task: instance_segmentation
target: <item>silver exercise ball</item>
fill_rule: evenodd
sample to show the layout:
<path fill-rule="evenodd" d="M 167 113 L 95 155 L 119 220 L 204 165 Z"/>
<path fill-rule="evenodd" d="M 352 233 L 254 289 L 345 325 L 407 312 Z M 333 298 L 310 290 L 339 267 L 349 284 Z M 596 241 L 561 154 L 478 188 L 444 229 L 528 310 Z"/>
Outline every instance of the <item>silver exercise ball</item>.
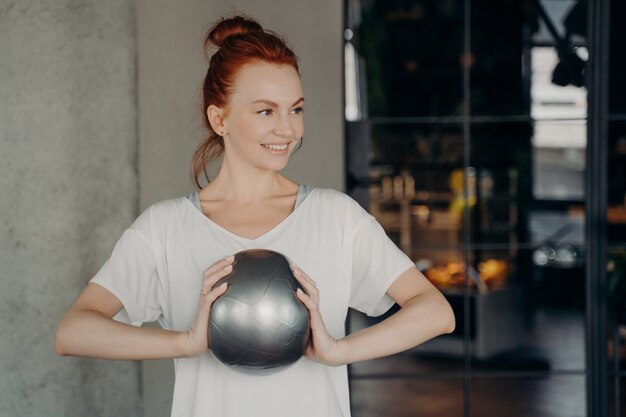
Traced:
<path fill-rule="evenodd" d="M 296 288 L 302 288 L 294 276 L 286 258 L 279 253 L 267 250 L 257 249 L 243 251 L 235 254 L 232 272 L 218 282 L 216 286 L 228 281 L 228 287 L 225 293 L 216 300 L 211 307 L 209 331 L 209 338 L 212 352 L 217 359 L 235 370 L 254 375 L 267 375 L 279 371 L 292 364 L 301 357 L 309 342 L 310 336 L 310 319 L 308 310 L 295 294 Z"/>

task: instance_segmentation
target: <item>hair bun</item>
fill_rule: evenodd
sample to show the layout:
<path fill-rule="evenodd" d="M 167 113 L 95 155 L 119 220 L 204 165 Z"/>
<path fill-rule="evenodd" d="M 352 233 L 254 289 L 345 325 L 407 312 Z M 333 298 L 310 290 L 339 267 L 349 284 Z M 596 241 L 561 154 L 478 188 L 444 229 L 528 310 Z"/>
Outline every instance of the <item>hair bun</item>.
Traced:
<path fill-rule="evenodd" d="M 205 45 L 211 44 L 217 47 L 221 47 L 225 39 L 235 35 L 244 34 L 255 32 L 264 31 L 263 27 L 253 19 L 243 16 L 238 15 L 230 18 L 223 18 L 214 25 L 209 31 L 207 36 Z"/>

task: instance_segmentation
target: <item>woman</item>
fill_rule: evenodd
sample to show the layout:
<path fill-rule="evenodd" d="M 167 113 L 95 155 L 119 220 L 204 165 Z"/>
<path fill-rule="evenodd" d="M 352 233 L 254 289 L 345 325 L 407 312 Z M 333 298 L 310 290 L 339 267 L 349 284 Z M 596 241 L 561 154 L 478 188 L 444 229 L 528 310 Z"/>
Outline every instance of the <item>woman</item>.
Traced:
<path fill-rule="evenodd" d="M 416 269 L 413 263 L 388 239 L 380 225 L 354 201 L 342 193 L 300 185 L 280 174 L 303 135 L 303 95 L 296 57 L 277 34 L 263 29 L 256 21 L 238 16 L 219 21 L 208 33 L 206 43 L 219 48 L 211 58 L 204 85 L 204 107 L 209 137 L 195 152 L 192 172 L 200 191 L 186 197 L 160 202 L 149 207 L 122 235 L 109 258 L 71 308 L 57 330 L 58 354 L 129 360 L 175 358 L 176 377 L 172 416 L 350 416 L 346 364 L 401 352 L 454 328 L 454 316 L 446 300 Z M 207 329 L 211 304 L 227 287 L 213 285 L 231 271 L 234 253 L 251 248 L 265 248 L 284 253 L 293 263 L 294 274 L 306 291 L 296 294 L 310 311 L 312 339 L 304 357 L 286 370 L 266 377 L 251 377 L 233 371 L 216 361 L 210 353 Z M 379 324 L 345 337 L 344 324 L 349 306 L 375 316 L 383 313 L 396 301 L 402 309 Z M 202 189 L 198 177 L 218 156 L 223 158 L 218 175 Z M 137 327 L 141 322 L 159 320 L 163 329 Z M 125 313 L 130 324 L 123 323 L 118 313 Z"/>

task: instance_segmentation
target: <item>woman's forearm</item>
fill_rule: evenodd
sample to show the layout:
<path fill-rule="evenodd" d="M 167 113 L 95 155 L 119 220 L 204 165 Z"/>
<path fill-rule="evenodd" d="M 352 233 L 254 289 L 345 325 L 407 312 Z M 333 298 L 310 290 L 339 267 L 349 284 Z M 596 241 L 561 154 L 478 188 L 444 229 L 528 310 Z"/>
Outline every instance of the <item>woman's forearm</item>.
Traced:
<path fill-rule="evenodd" d="M 445 298 L 439 292 L 433 292 L 420 295 L 408 300 L 400 310 L 380 323 L 363 329 L 349 335 L 337 342 L 343 358 L 341 362 L 346 364 L 391 355 L 414 347 L 436 336 L 453 331 L 455 326 L 454 314 Z"/>
<path fill-rule="evenodd" d="M 97 311 L 82 310 L 68 313 L 58 328 L 56 338 L 56 349 L 58 354 L 64 356 L 79 356 L 103 359 L 132 360 L 171 358 L 187 356 L 185 340 L 188 334 L 158 328 L 138 327 L 118 322 Z"/>
<path fill-rule="evenodd" d="M 137 327 L 116 321 L 111 318 L 125 306 L 111 291 L 96 283 L 90 283 L 77 299 L 57 329 L 56 340 L 56 349 L 58 354 L 64 356 L 80 356 L 104 359 L 133 360 L 191 357 L 204 353 L 208 348 L 208 320 L 212 302 L 226 291 L 226 284 L 214 288 L 215 283 L 232 271 L 233 256 L 218 261 L 204 271 L 202 288 L 198 297 L 198 306 L 195 319 L 187 331 L 183 332 L 147 327 Z"/>

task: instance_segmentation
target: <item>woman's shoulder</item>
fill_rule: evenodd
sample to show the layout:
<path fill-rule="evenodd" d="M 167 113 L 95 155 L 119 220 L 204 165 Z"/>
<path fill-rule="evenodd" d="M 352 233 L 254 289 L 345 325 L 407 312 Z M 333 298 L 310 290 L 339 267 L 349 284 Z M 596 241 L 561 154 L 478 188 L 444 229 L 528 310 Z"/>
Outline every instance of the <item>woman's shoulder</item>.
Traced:
<path fill-rule="evenodd" d="M 333 202 L 342 202 L 346 204 L 358 204 L 354 199 L 347 194 L 341 191 L 331 188 L 320 188 L 316 187 L 312 188 L 312 192 L 314 192 L 321 198 L 326 199 Z"/>
<path fill-rule="evenodd" d="M 148 213 L 153 216 L 168 216 L 176 213 L 185 208 L 185 205 L 189 203 L 189 197 L 185 196 L 186 197 L 180 197 L 161 200 L 153 203 L 148 206 L 142 213 Z"/>
<path fill-rule="evenodd" d="M 357 217 L 368 216 L 369 214 L 360 204 L 351 197 L 343 192 L 329 188 L 314 188 L 309 195 L 313 197 L 313 202 L 317 209 L 327 211 L 336 215 L 344 216 Z"/>
<path fill-rule="evenodd" d="M 186 209 L 186 204 L 190 204 L 187 197 L 179 197 L 177 198 L 171 198 L 155 202 L 147 206 L 139 215 L 136 219 L 131 228 L 144 231 L 147 229 L 152 229 L 156 226 L 165 226 L 172 220 L 179 217 L 182 212 Z"/>
<path fill-rule="evenodd" d="M 349 201 L 352 200 L 349 196 L 342 192 L 334 189 L 328 188 L 324 188 L 310 187 L 309 195 L 319 204 L 349 204 Z"/>

